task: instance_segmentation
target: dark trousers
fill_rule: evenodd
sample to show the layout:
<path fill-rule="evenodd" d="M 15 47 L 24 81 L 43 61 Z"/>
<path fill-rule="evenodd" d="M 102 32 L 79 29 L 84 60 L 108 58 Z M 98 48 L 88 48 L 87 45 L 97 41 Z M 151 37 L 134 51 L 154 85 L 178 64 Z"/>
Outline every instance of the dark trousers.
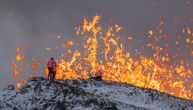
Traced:
<path fill-rule="evenodd" d="M 53 71 L 53 79 L 55 79 L 56 71 Z"/>
<path fill-rule="evenodd" d="M 96 76 L 94 79 L 98 81 L 101 81 L 102 79 L 102 77 L 100 76 Z"/>
<path fill-rule="evenodd" d="M 48 67 L 49 73 L 48 75 L 48 79 L 52 79 L 53 73 L 53 68 L 52 67 Z"/>

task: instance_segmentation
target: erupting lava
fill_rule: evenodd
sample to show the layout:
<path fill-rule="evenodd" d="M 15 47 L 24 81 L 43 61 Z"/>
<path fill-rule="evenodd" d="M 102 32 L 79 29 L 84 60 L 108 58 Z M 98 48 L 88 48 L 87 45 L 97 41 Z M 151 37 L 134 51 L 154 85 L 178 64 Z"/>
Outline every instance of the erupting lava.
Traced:
<path fill-rule="evenodd" d="M 92 21 L 88 21 L 88 19 L 84 18 L 83 26 L 75 28 L 77 36 L 82 38 L 85 41 L 83 45 L 84 51 L 78 50 L 71 50 L 70 47 L 77 44 L 72 39 L 67 41 L 67 45 L 63 45 L 64 49 L 67 49 L 67 53 L 59 54 L 64 57 L 68 54 L 72 54 L 72 58 L 68 60 L 66 59 L 59 59 L 56 77 L 58 79 L 73 79 L 82 78 L 86 79 L 95 75 L 96 71 L 101 70 L 103 73 L 102 78 L 106 80 L 129 83 L 139 87 L 155 89 L 175 96 L 193 100 L 193 95 L 192 86 L 193 88 L 192 73 L 193 61 L 187 62 L 182 59 L 178 59 L 181 54 L 183 54 L 192 59 L 193 55 L 193 50 L 191 47 L 193 44 L 193 33 L 189 27 L 182 29 L 182 34 L 186 34 L 187 38 L 182 38 L 183 35 L 179 35 L 178 40 L 169 39 L 168 35 L 160 27 L 165 24 L 162 22 L 159 23 L 159 27 L 154 30 L 149 30 L 147 38 L 147 43 L 142 49 L 143 51 L 136 50 L 135 57 L 131 57 L 131 53 L 124 47 L 126 47 L 124 43 L 121 43 L 121 37 L 119 34 L 123 28 L 119 25 L 110 26 L 106 29 L 103 29 L 100 22 L 102 17 L 95 15 Z M 13 63 L 14 73 L 14 77 L 17 77 L 22 71 L 22 67 L 18 73 L 18 71 L 16 71 L 18 67 L 20 68 L 22 64 L 23 66 L 24 56 L 20 54 L 20 49 L 16 49 L 17 54 L 16 61 L 18 63 Z M 187 53 L 180 53 L 180 48 L 175 54 L 170 55 L 170 50 L 168 49 L 172 46 L 180 47 L 180 42 L 186 42 Z M 152 57 L 148 57 L 142 54 L 144 50 L 149 48 L 153 52 Z M 41 64 L 37 62 L 33 64 L 32 71 Z M 135 36 L 130 36 L 126 40 L 135 40 Z M 57 35 L 57 39 L 62 39 L 61 35 Z M 51 51 L 51 48 L 45 49 Z M 46 70 L 46 74 L 48 74 L 47 69 Z M 47 56 L 45 59 L 48 60 Z M 162 42 L 162 45 L 159 43 Z M 24 83 L 25 81 L 21 82 Z"/>

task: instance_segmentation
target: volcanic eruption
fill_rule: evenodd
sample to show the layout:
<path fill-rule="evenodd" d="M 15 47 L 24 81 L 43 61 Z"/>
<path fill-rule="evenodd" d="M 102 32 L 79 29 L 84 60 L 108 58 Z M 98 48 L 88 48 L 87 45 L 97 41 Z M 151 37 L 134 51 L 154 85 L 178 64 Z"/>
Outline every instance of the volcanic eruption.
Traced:
<path fill-rule="evenodd" d="M 183 98 L 193 100 L 193 94 L 192 89 L 193 85 L 192 78 L 193 65 L 192 61 L 188 61 L 180 58 L 179 56 L 183 55 L 192 59 L 193 55 L 192 45 L 193 43 L 193 33 L 190 27 L 185 27 L 181 30 L 179 35 L 177 39 L 171 39 L 168 36 L 166 31 L 162 28 L 165 23 L 162 20 L 155 29 L 151 29 L 147 31 L 147 37 L 143 47 L 136 49 L 132 54 L 128 48 L 128 43 L 126 47 L 124 40 L 140 43 L 139 41 L 135 40 L 135 36 L 128 35 L 127 39 L 124 39 L 121 33 L 123 29 L 124 30 L 122 26 L 117 24 L 109 26 L 103 26 L 100 15 L 95 15 L 92 20 L 85 17 L 83 20 L 83 25 L 75 27 L 75 31 L 77 36 L 83 39 L 84 43 L 81 44 L 70 39 L 66 39 L 66 44 L 56 47 L 64 51 L 61 53 L 57 53 L 63 58 L 58 58 L 57 61 L 58 66 L 57 70 L 56 79 L 59 80 L 64 79 L 64 80 L 87 79 L 93 77 L 98 70 L 102 71 L 102 80 L 132 84 L 138 87 L 147 88 L 157 90 L 161 92 L 167 93 L 174 96 Z M 37 59 L 32 59 L 34 63 L 29 63 L 25 62 L 25 56 L 24 51 L 28 51 L 27 50 L 25 45 L 18 45 L 16 49 L 16 59 L 12 62 L 13 72 L 13 76 L 16 77 L 22 74 L 22 69 L 30 69 L 31 72 L 35 73 L 35 75 L 30 77 L 38 76 L 38 75 L 42 76 L 44 72 L 48 77 L 48 70 L 44 68 L 39 68 L 40 64 L 46 62 L 41 62 Z M 16 88 L 20 88 L 27 82 L 23 79 L 16 84 Z M 181 45 L 185 45 L 187 52 L 185 53 L 180 53 L 181 49 L 182 49 Z M 56 39 L 61 40 L 63 36 L 57 32 Z M 174 47 L 179 48 L 174 53 L 170 48 Z M 145 55 L 145 51 L 150 51 L 153 53 L 150 55 Z M 82 48 L 81 50 L 71 47 L 75 45 Z M 49 47 L 44 50 L 48 51 L 52 51 L 52 48 Z M 45 55 L 45 61 L 48 61 L 49 55 Z"/>

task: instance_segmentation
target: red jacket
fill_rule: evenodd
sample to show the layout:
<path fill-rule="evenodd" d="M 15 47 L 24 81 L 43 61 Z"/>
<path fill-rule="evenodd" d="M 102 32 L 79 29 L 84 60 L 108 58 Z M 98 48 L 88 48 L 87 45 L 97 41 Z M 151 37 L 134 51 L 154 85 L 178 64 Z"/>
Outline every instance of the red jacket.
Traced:
<path fill-rule="evenodd" d="M 51 60 L 49 60 L 47 64 L 47 67 L 51 67 L 53 70 L 55 72 L 57 68 L 57 66 L 55 62 Z"/>
<path fill-rule="evenodd" d="M 50 59 L 47 64 L 47 67 L 53 67 L 53 63 L 52 65 L 53 61 Z"/>
<path fill-rule="evenodd" d="M 102 76 L 102 72 L 100 70 L 96 72 L 95 75 L 96 77 L 101 76 Z"/>

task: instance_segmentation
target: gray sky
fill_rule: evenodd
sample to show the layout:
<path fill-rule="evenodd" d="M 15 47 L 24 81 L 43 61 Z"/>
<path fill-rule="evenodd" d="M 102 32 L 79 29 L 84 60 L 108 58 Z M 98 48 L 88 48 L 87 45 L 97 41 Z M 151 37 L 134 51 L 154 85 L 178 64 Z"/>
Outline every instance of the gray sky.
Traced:
<path fill-rule="evenodd" d="M 11 61 L 13 61 L 15 57 L 15 47 L 19 44 L 27 44 L 28 48 L 27 54 L 29 58 L 31 56 L 42 58 L 47 53 L 43 50 L 48 46 L 53 47 L 57 45 L 57 42 L 53 41 L 56 33 L 61 33 L 65 37 L 73 39 L 78 40 L 74 35 L 74 27 L 82 24 L 82 22 L 84 17 L 92 18 L 96 13 L 102 16 L 102 20 L 103 24 L 120 24 L 124 27 L 123 35 L 133 35 L 137 40 L 142 41 L 144 40 L 146 36 L 149 29 L 156 27 L 160 20 L 160 19 L 167 22 L 175 18 L 181 19 L 180 27 L 189 26 L 193 28 L 192 22 L 190 22 L 190 18 L 193 17 L 192 6 L 193 8 L 193 2 L 190 0 L 190 4 L 186 4 L 188 0 L 0 0 L 0 62 L 1 60 L 0 69 L 0 89 L 5 87 L 9 84 L 12 84 L 22 78 L 26 78 L 30 73 L 22 74 L 17 78 L 15 80 L 12 76 L 12 72 Z M 135 44 L 135 42 L 129 42 L 135 48 L 139 48 L 142 44 Z M 168 31 L 175 27 L 175 24 L 171 24 L 166 27 Z M 177 36 L 173 33 L 170 33 L 171 36 Z"/>

